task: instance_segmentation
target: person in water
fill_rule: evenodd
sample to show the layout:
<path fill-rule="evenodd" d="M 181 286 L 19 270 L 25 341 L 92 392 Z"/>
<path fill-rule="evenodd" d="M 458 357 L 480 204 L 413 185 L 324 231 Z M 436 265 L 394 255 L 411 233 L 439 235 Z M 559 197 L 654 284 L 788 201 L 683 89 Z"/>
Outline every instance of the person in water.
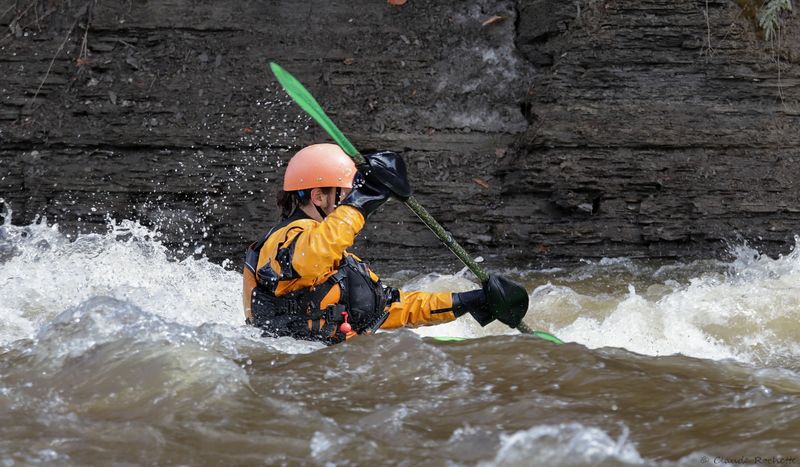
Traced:
<path fill-rule="evenodd" d="M 391 197 L 406 200 L 411 194 L 405 163 L 399 154 L 385 151 L 365 155 L 366 163 L 358 167 L 337 144 L 315 144 L 299 150 L 290 160 L 285 171 L 282 191 L 278 192 L 278 206 L 282 211 L 281 220 L 259 240 L 248 247 L 245 258 L 243 296 L 246 323 L 262 328 L 265 336 L 285 336 L 334 344 L 360 334 L 370 334 L 378 330 L 446 323 L 469 312 L 483 327 L 497 319 L 513 327 L 519 324 L 527 309 L 527 294 L 509 293 L 519 286 L 501 276 L 492 276 L 482 289 L 460 293 L 408 292 L 385 286 L 364 261 L 347 251 L 370 216 Z"/>

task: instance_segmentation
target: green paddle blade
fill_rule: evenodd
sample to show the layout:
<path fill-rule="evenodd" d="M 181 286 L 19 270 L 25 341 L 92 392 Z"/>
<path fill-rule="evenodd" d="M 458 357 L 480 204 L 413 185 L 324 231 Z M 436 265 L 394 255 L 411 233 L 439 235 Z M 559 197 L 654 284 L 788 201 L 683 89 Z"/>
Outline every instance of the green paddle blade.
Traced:
<path fill-rule="evenodd" d="M 520 332 L 524 334 L 529 334 L 556 344 L 564 344 L 561 340 L 555 336 L 549 333 L 542 331 L 535 330 L 531 329 L 528 325 L 523 322 L 519 322 L 516 329 Z"/>
<path fill-rule="evenodd" d="M 274 62 L 270 62 L 270 67 L 274 75 L 288 95 L 307 113 L 324 129 L 349 156 L 356 158 L 359 152 L 331 120 L 325 113 L 321 106 L 303 85 L 287 71 Z"/>
<path fill-rule="evenodd" d="M 433 336 L 433 339 L 439 341 L 446 342 L 463 341 L 467 339 L 462 337 L 448 336 Z"/>
<path fill-rule="evenodd" d="M 533 331 L 528 334 L 555 344 L 564 344 L 560 339 L 553 335 L 543 331 Z M 444 342 L 463 341 L 467 339 L 463 337 L 447 336 L 433 336 L 433 339 Z"/>
<path fill-rule="evenodd" d="M 565 343 L 555 336 L 549 333 L 542 331 L 532 331 L 530 334 L 534 336 L 553 343 L 556 344 L 562 344 Z"/>

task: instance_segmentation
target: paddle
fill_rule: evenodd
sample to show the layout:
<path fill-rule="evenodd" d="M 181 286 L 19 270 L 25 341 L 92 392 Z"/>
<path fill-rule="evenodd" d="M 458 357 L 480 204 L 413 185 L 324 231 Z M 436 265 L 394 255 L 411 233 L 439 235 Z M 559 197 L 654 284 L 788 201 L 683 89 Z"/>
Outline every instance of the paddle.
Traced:
<path fill-rule="evenodd" d="M 321 106 L 304 86 L 288 72 L 273 61 L 270 66 L 273 73 L 288 95 L 321 126 L 348 155 L 352 157 L 357 165 L 366 163 L 364 158 L 325 113 Z M 411 196 L 404 202 L 422 221 L 475 275 L 484 284 L 489 281 L 489 276 L 435 219 Z M 520 332 L 533 335 L 558 344 L 563 343 L 556 337 L 543 331 L 532 331 L 524 322 L 520 322 L 517 328 Z"/>

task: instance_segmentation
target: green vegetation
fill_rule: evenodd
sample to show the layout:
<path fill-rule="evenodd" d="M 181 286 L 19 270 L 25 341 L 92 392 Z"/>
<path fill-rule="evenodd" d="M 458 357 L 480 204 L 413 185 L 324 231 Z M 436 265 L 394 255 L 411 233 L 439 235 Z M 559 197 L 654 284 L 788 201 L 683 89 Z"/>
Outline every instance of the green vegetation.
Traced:
<path fill-rule="evenodd" d="M 792 0 L 767 0 L 757 14 L 757 20 L 760 27 L 764 33 L 765 39 L 769 41 L 778 35 L 781 27 L 780 21 L 783 12 L 792 12 Z"/>
<path fill-rule="evenodd" d="M 793 0 L 738 0 L 738 4 L 742 9 L 744 16 L 754 21 L 759 29 L 763 32 L 765 40 L 770 41 L 779 38 L 782 27 L 782 21 L 793 11 Z"/>

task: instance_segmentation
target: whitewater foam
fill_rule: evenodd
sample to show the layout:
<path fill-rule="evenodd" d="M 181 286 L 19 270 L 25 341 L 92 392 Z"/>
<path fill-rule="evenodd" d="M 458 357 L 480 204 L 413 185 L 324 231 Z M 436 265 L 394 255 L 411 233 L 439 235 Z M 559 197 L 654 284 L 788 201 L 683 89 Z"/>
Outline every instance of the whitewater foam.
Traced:
<path fill-rule="evenodd" d="M 610 346 L 623 348 L 647 355 L 662 355 L 677 354 L 718 360 L 730 358 L 758 365 L 791 365 L 800 354 L 800 256 L 796 250 L 788 255 L 773 259 L 741 246 L 725 273 L 701 273 L 683 284 L 667 278 L 655 293 L 642 293 L 629 285 L 627 294 L 609 295 L 599 305 L 590 303 L 599 296 L 577 300 L 572 289 L 551 287 L 534 300 L 532 312 L 534 316 L 543 308 L 542 313 L 550 316 L 568 314 L 576 316 L 576 320 L 556 330 L 561 339 L 579 342 L 591 348 Z"/>
<path fill-rule="evenodd" d="M 591 348 L 618 347 L 646 355 L 678 354 L 715 360 L 732 359 L 760 366 L 795 368 L 800 346 L 800 253 L 796 252 L 773 260 L 746 247 L 740 247 L 731 263 L 643 266 L 624 258 L 586 264 L 570 270 L 511 271 L 507 274 L 524 282 L 532 294 L 526 324 Z M 322 348 L 320 344 L 284 339 L 261 338 L 257 330 L 243 325 L 240 273 L 201 258 L 172 259 L 158 232 L 133 221 L 109 221 L 106 234 L 83 234 L 70 238 L 43 220 L 27 226 L 13 226 L 7 211 L 0 232 L 0 344 L 31 337 L 60 313 L 96 297 L 110 297 L 176 324 L 203 328 L 210 339 L 241 339 L 240 345 L 265 345 L 284 352 L 303 353 Z M 402 271 L 394 284 L 408 290 L 463 291 L 479 288 L 477 281 L 465 270 L 459 273 L 414 276 Z M 419 335 L 469 337 L 516 333 L 496 321 L 483 329 L 467 316 L 448 324 L 415 330 Z"/>
<path fill-rule="evenodd" d="M 579 423 L 568 423 L 557 425 L 543 425 L 506 435 L 501 435 L 502 444 L 493 461 L 478 464 L 485 467 L 493 466 L 544 465 L 603 465 L 607 464 L 638 465 L 645 463 L 634 445 L 628 440 L 629 432 L 628 428 L 623 426 L 621 435 L 615 439 L 598 427 L 587 427 Z"/>

